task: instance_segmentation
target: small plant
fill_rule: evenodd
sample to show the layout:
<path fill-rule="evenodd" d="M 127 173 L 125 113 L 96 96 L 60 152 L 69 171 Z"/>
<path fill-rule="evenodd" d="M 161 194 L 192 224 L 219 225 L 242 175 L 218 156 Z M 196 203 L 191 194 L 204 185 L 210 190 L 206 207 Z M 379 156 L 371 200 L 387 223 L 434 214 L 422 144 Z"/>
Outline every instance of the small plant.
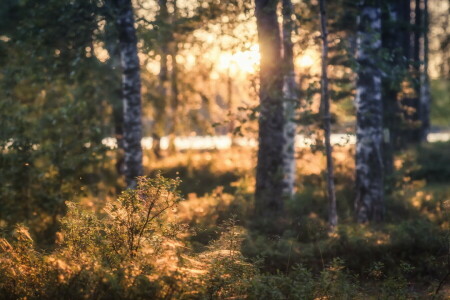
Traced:
<path fill-rule="evenodd" d="M 10 299 L 54 299 L 65 295 L 71 299 L 163 299 L 180 291 L 182 282 L 177 274 L 179 263 L 177 251 L 183 245 L 177 236 L 184 231 L 184 226 L 173 221 L 167 214 L 181 199 L 177 189 L 179 179 L 166 179 L 159 174 L 154 178 L 139 177 L 136 189 L 123 192 L 121 196 L 107 204 L 101 215 L 74 203 L 67 203 L 68 213 L 62 220 L 62 230 L 59 234 L 59 243 L 55 251 L 48 255 L 34 249 L 33 241 L 24 226 L 17 227 L 15 237 L 11 243 L 4 238 L 0 240 L 0 291 L 2 295 L 10 295 Z"/>

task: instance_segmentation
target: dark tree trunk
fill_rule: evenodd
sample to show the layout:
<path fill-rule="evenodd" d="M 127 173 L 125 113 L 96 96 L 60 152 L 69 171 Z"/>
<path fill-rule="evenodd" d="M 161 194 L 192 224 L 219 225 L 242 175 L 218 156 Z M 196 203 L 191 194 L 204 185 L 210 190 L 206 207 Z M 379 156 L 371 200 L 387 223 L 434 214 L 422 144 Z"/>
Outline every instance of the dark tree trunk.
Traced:
<path fill-rule="evenodd" d="M 338 221 L 335 190 L 334 177 L 334 168 L 332 154 L 332 148 L 330 139 L 331 135 L 331 125 L 330 104 L 328 84 L 328 76 L 327 72 L 328 62 L 328 40 L 327 22 L 325 0 L 320 0 L 321 33 L 322 41 L 322 68 L 321 91 L 323 114 L 323 121 L 325 140 L 325 147 L 327 162 L 327 189 L 329 208 L 329 226 L 331 230 L 334 230 L 337 225 Z"/>
<path fill-rule="evenodd" d="M 178 120 L 179 122 L 179 101 L 178 78 L 178 65 L 177 61 L 178 47 L 177 40 L 174 32 L 172 32 L 172 43 L 170 51 L 171 61 L 171 76 L 170 80 L 171 84 L 171 97 L 172 119 L 172 127 L 169 139 L 169 152 L 175 152 L 175 146 L 174 142 L 175 138 L 178 133 L 179 129 Z M 178 13 L 177 0 L 173 0 L 173 16 L 171 21 L 173 25 L 178 17 Z"/>
<path fill-rule="evenodd" d="M 131 0 L 114 0 L 117 10 L 117 15 L 116 24 L 119 38 L 119 42 L 122 71 L 122 92 L 124 121 L 123 132 L 123 143 L 125 153 L 124 162 L 124 171 L 127 187 L 132 188 L 136 187 L 136 177 L 143 174 L 141 140 L 142 136 L 141 107 L 141 95 L 140 66 L 137 51 L 137 40 L 134 25 L 134 18 Z"/>
<path fill-rule="evenodd" d="M 414 19 L 412 20 L 411 31 L 413 38 L 411 39 L 412 57 L 411 63 L 412 67 L 412 84 L 415 92 L 413 97 L 402 99 L 405 108 L 403 114 L 406 121 L 406 129 L 402 132 L 402 136 L 401 140 L 402 144 L 416 144 L 427 140 L 430 125 L 429 114 L 429 107 L 431 100 L 428 73 L 428 0 L 414 0 Z"/>
<path fill-rule="evenodd" d="M 167 0 L 158 0 L 159 7 L 159 11 L 158 20 L 160 27 L 158 39 L 159 39 L 161 56 L 159 77 L 161 89 L 165 96 L 166 93 L 165 88 L 165 84 L 168 80 L 168 76 L 167 57 L 169 53 L 168 48 L 168 35 L 170 34 L 168 29 L 169 23 L 169 18 L 167 4 Z"/>
<path fill-rule="evenodd" d="M 420 115 L 419 115 L 421 124 L 420 133 L 420 139 L 423 143 L 427 141 L 427 136 L 429 132 L 430 128 L 430 106 L 431 100 L 429 79 L 428 72 L 429 49 L 428 34 L 429 30 L 428 7 L 428 0 L 423 0 L 422 27 L 422 33 L 423 35 L 421 45 L 421 55 L 423 62 L 421 69 L 420 78 Z"/>
<path fill-rule="evenodd" d="M 111 104 L 113 112 L 112 111 L 114 126 L 114 133 L 117 145 L 115 169 L 118 175 L 123 175 L 124 164 L 123 143 L 123 116 L 122 90 L 120 83 L 121 60 L 114 15 L 111 12 L 115 10 L 110 1 L 107 1 L 106 4 L 108 13 L 104 15 L 106 19 L 105 33 L 106 37 L 105 41 L 105 45 L 109 55 L 109 58 L 107 62 L 114 80 L 113 86 L 114 86 L 113 92 L 109 100 Z M 119 185 L 116 192 L 120 193 Z"/>
<path fill-rule="evenodd" d="M 381 73 L 378 67 L 378 62 L 381 46 L 381 10 L 376 1 L 364 0 L 360 2 L 360 14 L 358 20 L 358 47 L 357 60 L 359 65 L 358 71 L 356 103 L 357 111 L 357 124 L 356 132 L 357 136 L 356 153 L 356 199 L 355 204 L 356 216 L 358 223 L 365 223 L 369 221 L 381 221 L 384 213 L 383 188 L 383 155 L 382 151 L 383 137 L 383 111 L 381 95 Z"/>
<path fill-rule="evenodd" d="M 411 72 L 412 84 L 414 91 L 414 96 L 402 99 L 403 112 L 405 123 L 405 128 L 402 132 L 400 140 L 400 145 L 416 144 L 420 142 L 421 136 L 421 126 L 420 122 L 421 108 L 420 100 L 421 82 L 421 47 L 422 25 L 421 26 L 422 18 L 422 14 L 420 0 L 414 0 L 414 18 L 411 18 L 411 28 L 410 32 L 412 36 L 410 41 L 412 54 L 410 62 L 411 64 Z"/>
<path fill-rule="evenodd" d="M 408 50 L 402 47 L 409 47 L 409 37 L 407 43 L 403 42 L 409 35 L 409 31 L 405 28 L 409 23 L 409 15 L 406 23 L 403 17 L 406 1 L 409 5 L 409 1 L 388 0 L 386 3 L 385 9 L 382 14 L 382 41 L 384 49 L 390 54 L 389 59 L 386 63 L 396 67 L 387 70 L 382 80 L 383 97 L 383 136 L 384 140 L 383 149 L 383 159 L 386 181 L 390 181 L 391 176 L 394 170 L 394 163 L 395 141 L 398 134 L 398 129 L 401 125 L 400 120 L 400 108 L 398 99 L 398 95 L 401 89 L 401 85 L 404 75 L 407 71 L 408 65 L 405 59 L 408 54 Z"/>
<path fill-rule="evenodd" d="M 279 214 L 283 209 L 283 151 L 284 139 L 283 135 L 284 123 L 284 117 L 282 87 L 283 83 L 281 63 L 281 42 L 279 25 L 277 19 L 277 0 L 255 0 L 258 35 L 261 55 L 260 70 L 260 93 L 259 139 L 258 160 L 256 174 L 255 207 L 258 215 L 268 217 Z"/>
<path fill-rule="evenodd" d="M 158 99 L 160 103 L 155 103 L 154 107 L 155 109 L 153 130 L 152 135 L 153 141 L 152 146 L 152 150 L 158 160 L 162 157 L 161 150 L 161 137 L 165 135 L 166 131 L 167 116 L 166 115 L 167 106 L 170 101 L 168 96 L 169 84 L 168 62 L 169 50 L 169 44 L 171 37 L 171 29 L 169 21 L 169 17 L 167 4 L 167 0 L 158 0 L 159 12 L 156 19 L 158 26 L 158 40 L 160 59 L 160 70 L 158 75 L 159 81 L 159 85 L 158 89 L 159 95 Z"/>
<path fill-rule="evenodd" d="M 412 57 L 411 52 L 411 26 L 410 22 L 411 18 L 411 0 L 390 0 L 396 2 L 399 7 L 399 27 L 400 25 L 399 32 L 400 37 L 399 40 L 401 44 L 402 52 L 405 59 L 404 63 L 408 65 Z"/>

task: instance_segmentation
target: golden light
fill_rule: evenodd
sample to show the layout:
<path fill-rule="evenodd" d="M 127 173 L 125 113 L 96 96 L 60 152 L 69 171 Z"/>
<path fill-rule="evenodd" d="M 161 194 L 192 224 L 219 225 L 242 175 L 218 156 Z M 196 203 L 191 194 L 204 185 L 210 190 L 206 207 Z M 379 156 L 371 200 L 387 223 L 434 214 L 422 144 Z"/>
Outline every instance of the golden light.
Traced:
<path fill-rule="evenodd" d="M 312 57 L 308 54 L 305 54 L 301 56 L 296 58 L 295 64 L 300 67 L 302 68 L 306 68 L 311 67 L 314 63 L 314 61 Z"/>
<path fill-rule="evenodd" d="M 217 66 L 218 71 L 223 72 L 229 72 L 233 75 L 239 72 L 250 74 L 257 71 L 260 59 L 259 46 L 257 45 L 252 45 L 249 50 L 244 51 L 240 51 L 233 54 L 228 52 L 222 53 L 220 54 L 219 59 Z"/>

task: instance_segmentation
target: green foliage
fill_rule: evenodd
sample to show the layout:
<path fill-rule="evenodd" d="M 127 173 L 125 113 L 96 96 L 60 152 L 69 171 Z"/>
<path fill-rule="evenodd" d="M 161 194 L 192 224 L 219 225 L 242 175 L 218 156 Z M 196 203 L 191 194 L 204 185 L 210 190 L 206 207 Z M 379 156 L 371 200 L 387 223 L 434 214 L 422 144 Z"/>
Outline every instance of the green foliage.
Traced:
<path fill-rule="evenodd" d="M 0 269 L 0 288 L 4 295 L 9 295 L 11 299 L 23 298 L 36 299 L 54 299 L 69 294 L 71 299 L 148 299 L 166 293 L 164 287 L 171 265 L 159 265 L 168 254 L 176 256 L 178 235 L 185 231 L 181 225 L 167 220 L 168 214 L 180 199 L 177 189 L 179 181 L 166 179 L 160 176 L 153 179 L 139 178 L 137 190 L 127 190 L 117 199 L 108 204 L 101 215 L 73 203 L 69 203 L 69 211 L 62 221 L 62 232 L 58 235 L 60 239 L 59 246 L 50 256 L 33 249 L 33 242 L 26 228 L 20 226 L 16 228 L 14 242 L 10 244 L 5 238 L 1 239 L 0 259 L 2 263 Z"/>
<path fill-rule="evenodd" d="M 431 117 L 431 123 L 436 126 L 450 127 L 450 121 L 449 117 L 450 113 L 450 84 L 449 79 L 441 79 L 437 80 L 431 80 L 431 88 L 432 102 L 430 115 Z"/>
<path fill-rule="evenodd" d="M 69 212 L 62 222 L 64 241 L 64 246 L 71 249 L 75 253 L 90 253 L 100 261 L 112 266 L 117 267 L 138 255 L 143 255 L 142 248 L 152 249 L 154 255 L 158 255 L 163 241 L 169 238 L 176 238 L 176 234 L 182 229 L 174 223 L 168 222 L 165 217 L 168 210 L 173 208 L 181 199 L 177 189 L 180 180 L 166 179 L 158 174 L 153 180 L 142 177 L 138 178 L 137 190 L 125 190 L 117 200 L 108 202 L 104 210 L 105 215 L 102 219 L 95 214 L 79 208 L 73 202 L 69 206 Z M 146 253 L 146 259 L 150 259 L 150 254 Z"/>
<path fill-rule="evenodd" d="M 450 146 L 450 142 L 441 142 L 437 143 L 421 145 L 415 153 L 412 158 L 415 163 L 415 167 L 413 167 L 409 174 L 413 180 L 426 180 L 430 183 L 435 182 L 440 182 L 445 183 L 450 181 L 450 157 L 448 154 L 448 150 Z"/>
<path fill-rule="evenodd" d="M 0 179 L 3 183 L 0 192 L 0 219 L 11 225 L 17 222 L 26 222 L 39 237 L 39 242 L 45 241 L 51 243 L 57 227 L 57 220 L 65 212 L 64 201 L 80 197 L 90 191 L 95 192 L 106 150 L 101 141 L 105 133 L 105 123 L 109 116 L 104 112 L 109 93 L 107 87 L 109 68 L 93 56 L 93 42 L 98 32 L 100 13 L 97 1 L 58 1 L 42 3 L 33 1 L 6 1 L 10 4 L 5 8 L 7 17 L 2 24 L 6 30 L 0 47 L 7 59 L 0 61 Z"/>
<path fill-rule="evenodd" d="M 35 250 L 32 238 L 24 226 L 17 226 L 11 237 L 0 239 L 0 292 L 10 298 L 47 299 L 62 297 L 70 299 L 321 299 L 358 299 L 376 294 L 383 299 L 410 299 L 419 295 L 411 291 L 410 278 L 422 278 L 426 283 L 442 273 L 446 264 L 440 257 L 446 253 L 443 237 L 445 232 L 429 221 L 419 219 L 378 227 L 354 225 L 340 225 L 336 233 L 328 235 L 319 216 L 309 216 L 309 223 L 303 223 L 298 226 L 307 226 L 311 234 L 303 238 L 294 230 L 287 231 L 281 236 L 266 237 L 255 231 L 248 231 L 234 218 L 222 222 L 212 214 L 205 214 L 203 224 L 217 229 L 217 238 L 198 251 L 189 248 L 190 233 L 182 222 L 188 212 L 182 209 L 184 204 L 205 210 L 210 209 L 204 204 L 196 207 L 193 200 L 179 202 L 178 180 L 167 179 L 158 174 L 154 179 L 139 178 L 137 190 L 126 190 L 117 199 L 108 201 L 102 211 L 96 212 L 80 204 L 70 203 L 67 215 L 62 220 L 62 230 L 58 235 L 58 246 L 50 253 Z M 222 195 L 208 201 L 223 201 Z"/>

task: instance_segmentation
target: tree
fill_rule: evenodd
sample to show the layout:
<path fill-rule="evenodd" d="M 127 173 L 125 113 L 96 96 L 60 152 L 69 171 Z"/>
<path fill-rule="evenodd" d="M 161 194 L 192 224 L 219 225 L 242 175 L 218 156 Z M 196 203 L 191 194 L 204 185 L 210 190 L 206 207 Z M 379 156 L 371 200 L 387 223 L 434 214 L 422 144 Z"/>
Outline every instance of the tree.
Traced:
<path fill-rule="evenodd" d="M 136 32 L 134 26 L 134 17 L 131 0 L 114 0 L 117 10 L 116 23 L 118 34 L 121 60 L 122 74 L 122 91 L 124 115 L 123 124 L 124 139 L 123 139 L 125 155 L 124 160 L 124 171 L 127 187 L 132 188 L 136 187 L 136 177 L 142 175 L 142 152 L 141 141 L 142 135 L 141 112 L 141 95 L 140 66 L 137 54 L 137 43 Z"/>
<path fill-rule="evenodd" d="M 381 93 L 381 73 L 379 67 L 379 54 L 381 47 L 381 11 L 377 1 L 361 0 L 360 5 L 357 34 L 358 38 L 357 60 L 358 64 L 356 92 L 356 104 L 357 114 L 356 133 L 357 137 L 356 152 L 356 200 L 355 205 L 357 222 L 364 223 L 371 221 L 380 221 L 383 217 L 384 210 L 383 189 L 383 164 L 382 160 L 383 154 L 382 150 L 383 136 L 383 111 Z"/>
<path fill-rule="evenodd" d="M 170 82 L 171 90 L 172 120 L 171 138 L 169 147 L 171 147 L 174 151 L 174 139 L 179 129 L 178 115 L 179 111 L 179 97 L 178 77 L 179 77 L 177 57 L 178 53 L 178 41 L 175 37 L 176 33 L 174 31 L 171 45 L 170 49 L 171 63 L 171 78 Z M 172 0 L 173 8 L 172 20 L 172 24 L 176 23 L 178 18 L 178 11 L 177 0 Z"/>
<path fill-rule="evenodd" d="M 322 67 L 321 90 L 323 113 L 323 121 L 325 140 L 325 147 L 327 163 L 327 190 L 329 206 L 329 225 L 332 230 L 337 226 L 338 219 L 336 207 L 336 200 L 334 180 L 334 168 L 332 154 L 332 148 L 330 139 L 331 135 L 331 126 L 330 103 L 328 87 L 328 77 L 327 73 L 328 61 L 328 34 L 326 22 L 326 13 L 325 0 L 320 0 L 319 5 L 320 5 L 321 35 L 323 43 L 322 50 Z"/>
<path fill-rule="evenodd" d="M 384 75 L 382 79 L 383 119 L 384 140 L 383 149 L 383 156 L 384 172 L 387 180 L 393 174 L 394 168 L 394 154 L 397 149 L 396 145 L 396 141 L 399 135 L 399 129 L 401 125 L 401 109 L 399 103 L 399 93 L 401 90 L 401 82 L 404 81 L 408 70 L 409 44 L 409 0 L 386 0 L 382 12 L 382 34 Z"/>
<path fill-rule="evenodd" d="M 109 58 L 106 63 L 109 68 L 108 77 L 104 79 L 109 85 L 115 87 L 108 100 L 112 107 L 112 113 L 114 128 L 114 134 L 117 146 L 115 167 L 118 176 L 122 176 L 124 167 L 123 128 L 123 107 L 121 81 L 121 61 L 117 29 L 116 31 L 114 8 L 111 1 L 106 1 L 104 7 L 104 17 L 106 22 L 104 29 L 104 41 L 105 47 L 108 52 Z M 123 188 L 116 185 L 117 191 L 118 193 Z"/>
<path fill-rule="evenodd" d="M 428 35 L 429 29 L 428 6 L 428 0 L 423 0 L 423 8 L 421 24 L 422 24 L 422 35 L 423 35 L 421 43 L 421 53 L 422 61 L 420 73 L 420 113 L 419 117 L 421 122 L 420 135 L 420 141 L 427 141 L 427 136 L 429 132 L 430 128 L 430 105 L 431 103 L 430 86 L 428 71 L 429 49 Z"/>
<path fill-rule="evenodd" d="M 282 3 L 283 29 L 283 80 L 284 116 L 285 120 L 284 129 L 284 144 L 283 155 L 284 177 L 283 183 L 284 185 L 284 195 L 289 196 L 293 196 L 296 176 L 295 142 L 296 130 L 296 124 L 294 120 L 297 103 L 295 75 L 293 56 L 293 45 L 291 35 L 294 28 L 293 11 L 291 0 L 283 0 Z"/>
<path fill-rule="evenodd" d="M 259 130 L 259 139 L 258 160 L 256 174 L 255 207 L 258 214 L 266 217 L 277 214 L 283 210 L 283 153 L 284 139 L 283 135 L 284 123 L 284 116 L 282 90 L 283 80 L 280 66 L 281 64 L 281 43 L 279 25 L 277 19 L 277 0 L 255 0 L 258 35 L 261 56 L 260 67 L 260 89 L 259 93 L 260 103 Z"/>
<path fill-rule="evenodd" d="M 4 38 L 0 44 L 0 129 L 0 180 L 2 184 L 0 191 L 0 219 L 8 225 L 18 222 L 26 222 L 37 236 L 40 242 L 53 242 L 54 233 L 58 230 L 58 218 L 65 213 L 65 201 L 77 198 L 95 190 L 101 173 L 105 149 L 101 142 L 105 132 L 109 108 L 106 104 L 110 91 L 105 79 L 109 74 L 109 69 L 93 55 L 93 43 L 98 37 L 101 5 L 96 1 L 84 0 L 76 1 L 52 0 L 47 2 L 25 1 L 7 1 L 0 4 L 2 15 L 0 26 Z M 4 5 L 10 6 L 5 11 Z"/>
<path fill-rule="evenodd" d="M 414 0 L 414 18 L 410 18 L 409 35 L 413 37 L 409 40 L 410 44 L 407 48 L 412 49 L 411 61 L 410 59 L 411 69 L 410 74 L 411 82 L 414 92 L 412 96 L 403 99 L 403 105 L 407 108 L 403 110 L 406 128 L 402 133 L 402 138 L 400 139 L 403 144 L 416 144 L 426 140 L 429 131 L 430 123 L 429 117 L 431 100 L 428 73 L 428 28 L 429 24 L 428 15 L 428 1 L 424 0 Z"/>
<path fill-rule="evenodd" d="M 158 159 L 161 157 L 160 151 L 161 145 L 160 146 L 161 137 L 165 134 L 164 129 L 164 124 L 166 123 L 165 116 L 165 107 L 168 100 L 168 92 L 169 76 L 168 69 L 169 43 L 172 33 L 169 22 L 169 17 L 167 4 L 167 0 L 158 0 L 159 9 L 159 13 L 156 19 L 158 26 L 158 41 L 160 58 L 160 70 L 158 75 L 159 83 L 158 92 L 160 105 L 155 105 L 155 108 L 159 108 L 154 117 L 155 122 L 153 130 L 153 151 Z"/>

